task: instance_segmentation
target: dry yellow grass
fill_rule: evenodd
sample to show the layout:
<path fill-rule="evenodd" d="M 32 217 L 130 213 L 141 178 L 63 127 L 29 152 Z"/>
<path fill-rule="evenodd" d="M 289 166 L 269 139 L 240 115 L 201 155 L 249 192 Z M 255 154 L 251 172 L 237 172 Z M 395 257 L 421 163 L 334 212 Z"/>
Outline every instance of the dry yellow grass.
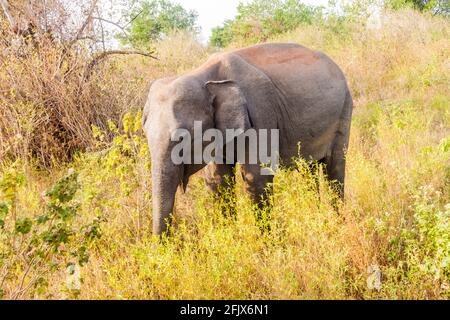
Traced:
<path fill-rule="evenodd" d="M 79 187 L 74 200 L 79 205 L 74 225 L 81 225 L 97 216 L 106 219 L 101 224 L 102 237 L 89 244 L 90 260 L 77 271 L 69 276 L 64 264 L 75 260 L 68 254 L 54 255 L 59 268 L 45 273 L 45 281 L 22 294 L 23 298 L 152 299 L 387 299 L 448 299 L 450 295 L 450 167 L 448 73 L 450 48 L 448 20 L 408 11 L 387 14 L 382 30 L 369 30 L 357 22 L 346 22 L 341 26 L 316 26 L 300 29 L 272 40 L 295 42 L 326 52 L 341 66 L 348 78 L 355 101 L 355 107 L 348 158 L 346 200 L 337 213 L 332 206 L 334 196 L 320 172 L 311 173 L 303 161 L 298 161 L 298 170 L 285 170 L 276 175 L 271 234 L 262 233 L 256 224 L 251 205 L 238 180 L 238 213 L 236 219 L 223 218 L 219 204 L 208 194 L 200 176 L 196 176 L 187 193 L 177 198 L 173 236 L 160 243 L 151 236 L 151 193 L 148 151 L 139 129 L 139 119 L 127 114 L 119 130 L 111 123 L 109 131 L 116 136 L 113 142 L 107 142 L 105 130 L 95 130 L 98 150 L 81 154 L 70 164 L 79 175 Z M 208 52 L 185 35 L 178 35 L 156 45 L 160 62 L 139 59 L 118 59 L 113 70 L 131 80 L 139 73 L 142 77 L 136 88 L 141 88 L 144 95 L 150 79 L 180 73 L 200 64 L 207 56 Z M 1 171 L 3 176 L 23 176 L 24 181 L 14 189 L 14 212 L 21 217 L 33 217 L 43 210 L 45 201 L 41 194 L 66 172 L 64 168 L 42 173 L 19 163 L 3 163 Z M 15 252 L 8 249 L 2 235 L 0 271 L 4 272 L 6 260 L 15 261 L 14 268 L 6 278 L 0 273 L 2 294 L 6 298 L 16 298 L 21 279 L 26 283 L 33 281 L 33 273 L 23 278 L 27 259 L 13 259 Z M 83 281 L 71 285 L 66 282 L 74 277 Z M 8 217 L 5 226 L 13 226 L 13 221 Z"/>

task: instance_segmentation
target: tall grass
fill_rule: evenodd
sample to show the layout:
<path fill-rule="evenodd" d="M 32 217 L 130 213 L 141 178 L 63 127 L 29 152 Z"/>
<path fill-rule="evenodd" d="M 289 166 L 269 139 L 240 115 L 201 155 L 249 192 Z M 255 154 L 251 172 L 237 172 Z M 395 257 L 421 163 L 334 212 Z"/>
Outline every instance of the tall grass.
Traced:
<path fill-rule="evenodd" d="M 61 248 L 52 253 L 53 270 L 34 264 L 45 276 L 43 281 L 33 283 L 35 278 L 23 275 L 30 262 L 26 255 L 29 250 L 20 251 L 6 246 L 6 232 L 1 230 L 0 263 L 0 293 L 6 298 L 17 297 L 18 287 L 30 286 L 22 298 L 177 299 L 330 299 L 448 299 L 450 295 L 450 178 L 449 159 L 450 153 L 448 93 L 449 20 L 408 11 L 386 14 L 381 30 L 370 30 L 358 21 L 304 27 L 271 40 L 295 42 L 326 52 L 342 67 L 349 81 L 355 102 L 350 145 L 347 156 L 346 202 L 334 208 L 335 196 L 320 170 L 311 172 L 309 165 L 299 158 L 296 169 L 283 169 L 275 178 L 271 232 L 261 232 L 240 178 L 237 183 L 238 211 L 235 218 L 224 218 L 220 203 L 209 194 L 200 175 L 195 176 L 186 194 L 177 196 L 172 237 L 160 241 L 151 236 L 151 192 L 148 148 L 141 132 L 139 113 L 127 113 L 120 122 L 114 121 L 95 127 L 91 133 L 92 151 L 80 153 L 69 163 L 44 173 L 20 162 L 3 162 L 1 169 L 1 199 L 6 206 L 3 228 L 18 244 L 32 236 L 36 216 L 45 209 L 48 202 L 41 192 L 55 187 L 70 167 L 76 172 L 79 186 L 73 200 L 78 206 L 70 224 L 75 233 L 64 247 L 72 247 L 80 235 L 75 231 L 98 218 L 101 235 L 87 244 L 88 262 L 81 264 Z M 139 58 L 116 60 L 109 68 L 111 79 L 117 74 L 127 79 L 141 77 L 132 92 L 140 97 L 121 110 L 138 106 L 151 79 L 180 73 L 200 64 L 207 56 L 207 51 L 183 34 L 158 43 L 157 50 L 160 61 L 146 61 Z M 21 233 L 21 221 L 26 218 L 32 222 L 31 233 Z M 110 99 L 131 99 L 120 90 L 110 91 Z M 103 85 L 109 90 L 118 84 L 106 76 Z"/>

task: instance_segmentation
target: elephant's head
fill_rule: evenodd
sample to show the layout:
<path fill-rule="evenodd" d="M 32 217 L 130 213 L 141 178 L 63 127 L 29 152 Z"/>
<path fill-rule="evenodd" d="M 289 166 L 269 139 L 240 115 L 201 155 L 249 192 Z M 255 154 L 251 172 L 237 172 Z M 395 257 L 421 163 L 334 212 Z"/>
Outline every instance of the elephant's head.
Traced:
<path fill-rule="evenodd" d="M 143 119 L 144 129 L 148 140 L 152 163 L 153 233 L 159 235 L 167 230 L 167 223 L 173 210 L 175 195 L 179 185 L 185 190 L 190 176 L 205 166 L 207 163 L 197 164 L 188 163 L 176 164 L 171 157 L 173 148 L 180 142 L 173 141 L 173 134 L 179 129 L 184 129 L 190 132 L 190 136 L 194 138 L 194 121 L 201 121 L 203 131 L 212 128 L 217 128 L 223 132 L 227 129 L 238 129 L 247 130 L 250 126 L 246 100 L 242 91 L 236 83 L 230 80 L 220 81 L 210 81 L 200 80 L 192 75 L 173 79 L 159 79 L 152 84 L 144 110 Z"/>

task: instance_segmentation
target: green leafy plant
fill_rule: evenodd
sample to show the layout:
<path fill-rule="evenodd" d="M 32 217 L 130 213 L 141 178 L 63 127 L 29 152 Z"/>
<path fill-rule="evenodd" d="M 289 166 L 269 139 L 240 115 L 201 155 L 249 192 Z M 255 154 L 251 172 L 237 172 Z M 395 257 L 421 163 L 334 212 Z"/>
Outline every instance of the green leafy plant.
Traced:
<path fill-rule="evenodd" d="M 389 0 L 385 2 L 385 6 L 391 9 L 397 10 L 402 8 L 409 7 L 425 12 L 430 11 L 435 14 L 441 14 L 449 16 L 450 11 L 450 3 L 446 0 Z"/>
<path fill-rule="evenodd" d="M 77 173 L 72 169 L 52 186 L 44 195 L 42 210 L 42 214 L 32 217 L 17 217 L 12 214 L 16 204 L 16 197 L 18 190 L 25 182 L 22 174 L 17 169 L 12 169 L 0 178 L 0 189 L 2 201 L 0 205 L 0 237 L 1 241 L 0 252 L 0 283 L 3 295 L 7 294 L 8 298 L 19 299 L 33 290 L 35 294 L 40 295 L 44 294 L 48 278 L 54 273 L 60 271 L 63 266 L 72 265 L 84 266 L 89 260 L 89 249 L 94 240 L 101 237 L 100 224 L 103 219 L 100 215 L 86 224 L 80 224 L 77 220 L 79 205 L 75 199 L 80 186 Z"/>
<path fill-rule="evenodd" d="M 131 22 L 128 28 L 127 28 L 129 35 L 125 37 L 119 33 L 118 37 L 122 43 L 130 46 L 141 48 L 146 48 L 150 46 L 152 42 L 159 39 L 164 35 L 166 35 L 176 30 L 185 30 L 195 32 L 198 30 L 198 26 L 196 25 L 197 13 L 191 10 L 189 11 L 178 4 L 174 4 L 166 0 L 141 0 L 126 14 Z"/>
<path fill-rule="evenodd" d="M 427 275 L 431 276 L 434 280 L 450 285 L 450 203 L 445 204 L 444 208 L 440 208 L 437 204 L 440 203 L 441 193 L 433 190 L 432 186 L 427 186 L 421 188 L 415 197 L 414 210 L 414 224 L 412 229 L 405 231 L 407 264 L 411 273 L 418 273 L 423 276 Z"/>
<path fill-rule="evenodd" d="M 322 8 L 313 6 L 306 5 L 297 0 L 278 0 L 274 1 L 264 0 L 253 0 L 252 2 L 239 4 L 237 17 L 232 20 L 227 20 L 224 25 L 214 28 L 210 40 L 210 44 L 216 47 L 224 47 L 233 42 L 237 42 L 252 43 L 264 41 L 271 37 L 288 31 L 293 30 L 303 24 L 309 25 L 322 19 Z"/>

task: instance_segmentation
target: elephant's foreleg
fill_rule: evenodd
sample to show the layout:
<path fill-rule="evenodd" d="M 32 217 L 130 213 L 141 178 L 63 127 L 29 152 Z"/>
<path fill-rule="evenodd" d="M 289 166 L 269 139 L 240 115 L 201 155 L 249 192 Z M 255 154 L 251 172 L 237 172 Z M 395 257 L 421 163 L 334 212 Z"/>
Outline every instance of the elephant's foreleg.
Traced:
<path fill-rule="evenodd" d="M 261 167 L 258 165 L 243 165 L 241 173 L 245 184 L 245 188 L 253 202 L 257 205 L 256 216 L 258 222 L 263 229 L 270 229 L 270 218 L 271 204 L 270 197 L 273 192 L 273 175 L 261 175 Z"/>
<path fill-rule="evenodd" d="M 229 215 L 234 215 L 236 211 L 235 183 L 235 165 L 223 164 L 218 164 L 210 163 L 205 169 L 205 181 L 208 187 L 216 196 L 223 206 L 223 210 L 224 214 Z"/>

